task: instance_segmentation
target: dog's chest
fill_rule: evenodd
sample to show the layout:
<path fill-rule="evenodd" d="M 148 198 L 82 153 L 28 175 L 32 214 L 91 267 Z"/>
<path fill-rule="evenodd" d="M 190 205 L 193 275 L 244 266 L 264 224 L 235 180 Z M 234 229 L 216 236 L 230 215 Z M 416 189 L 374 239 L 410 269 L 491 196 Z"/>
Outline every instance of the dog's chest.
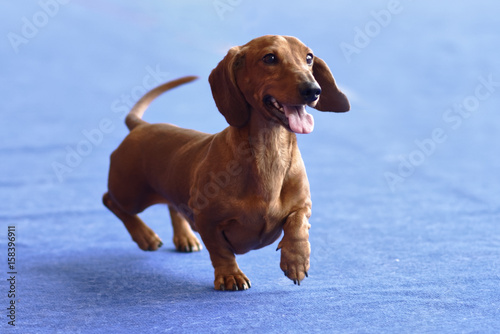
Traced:
<path fill-rule="evenodd" d="M 248 207 L 244 212 L 240 212 L 239 218 L 230 220 L 223 228 L 224 236 L 232 247 L 235 253 L 240 254 L 245 253 L 251 250 L 262 248 L 274 242 L 281 234 L 284 222 L 288 215 L 276 205 L 270 205 L 270 203 L 260 202 Z"/>

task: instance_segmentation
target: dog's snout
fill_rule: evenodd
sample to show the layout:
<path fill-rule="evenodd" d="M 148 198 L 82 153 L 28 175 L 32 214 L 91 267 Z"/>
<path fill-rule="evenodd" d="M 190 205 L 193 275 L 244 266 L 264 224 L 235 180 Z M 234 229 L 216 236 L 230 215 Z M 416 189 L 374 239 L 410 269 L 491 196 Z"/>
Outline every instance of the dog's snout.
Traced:
<path fill-rule="evenodd" d="M 310 103 L 318 99 L 318 98 L 321 93 L 321 89 L 319 85 L 315 82 L 309 81 L 305 82 L 304 82 L 299 86 L 299 90 L 300 94 L 304 99 L 306 103 Z"/>

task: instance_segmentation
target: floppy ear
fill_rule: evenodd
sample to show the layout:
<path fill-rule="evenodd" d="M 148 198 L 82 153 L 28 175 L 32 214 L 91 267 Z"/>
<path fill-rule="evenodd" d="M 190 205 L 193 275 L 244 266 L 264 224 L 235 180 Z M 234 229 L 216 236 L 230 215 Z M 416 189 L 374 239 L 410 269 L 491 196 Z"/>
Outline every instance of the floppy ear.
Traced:
<path fill-rule="evenodd" d="M 318 102 L 314 108 L 321 111 L 344 112 L 349 111 L 350 105 L 347 98 L 337 87 L 333 76 L 327 64 L 321 59 L 315 56 L 313 66 L 313 74 L 321 89 L 321 93 Z"/>
<path fill-rule="evenodd" d="M 236 72 L 242 65 L 243 60 L 240 51 L 240 47 L 232 47 L 224 58 L 211 73 L 209 77 L 209 81 L 211 88 L 213 97 L 217 107 L 226 120 L 231 126 L 240 127 L 244 126 L 248 120 L 250 115 L 250 107 L 236 83 Z"/>

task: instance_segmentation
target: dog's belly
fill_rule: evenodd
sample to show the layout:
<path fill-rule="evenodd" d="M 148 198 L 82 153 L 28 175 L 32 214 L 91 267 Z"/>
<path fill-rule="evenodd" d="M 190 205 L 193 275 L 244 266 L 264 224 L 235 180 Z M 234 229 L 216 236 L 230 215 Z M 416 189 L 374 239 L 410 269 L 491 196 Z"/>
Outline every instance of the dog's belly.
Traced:
<path fill-rule="evenodd" d="M 234 220 L 232 221 L 223 228 L 222 232 L 225 238 L 232 248 L 235 254 L 242 254 L 252 250 L 261 248 L 273 243 L 275 241 L 280 237 L 282 230 L 282 223 L 283 219 L 267 217 L 263 215 L 256 215 L 254 214 L 249 216 L 240 218 L 238 221 Z"/>

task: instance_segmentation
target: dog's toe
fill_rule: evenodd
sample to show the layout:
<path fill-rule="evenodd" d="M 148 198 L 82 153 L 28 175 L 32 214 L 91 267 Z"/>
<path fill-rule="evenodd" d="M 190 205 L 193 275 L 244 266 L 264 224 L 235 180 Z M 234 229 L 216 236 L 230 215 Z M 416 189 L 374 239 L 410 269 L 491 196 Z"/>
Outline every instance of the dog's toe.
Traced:
<path fill-rule="evenodd" d="M 173 241 L 176 248 L 179 252 L 188 252 L 186 253 L 200 251 L 202 250 L 202 246 L 200 242 L 197 237 L 193 234 L 191 235 L 185 235 L 177 236 L 179 235 L 174 236 L 174 240 Z"/>
<path fill-rule="evenodd" d="M 163 243 L 160 239 L 159 243 L 156 244 L 156 248 L 154 245 L 154 242 L 153 244 L 148 246 L 147 250 L 150 251 L 155 251 L 162 247 L 163 245 Z"/>
<path fill-rule="evenodd" d="M 281 261 L 280 266 L 284 273 L 284 275 L 294 282 L 295 285 L 300 285 L 301 281 L 308 277 L 310 248 L 308 241 L 301 243 L 296 243 L 292 244 L 288 243 L 283 243 L 281 250 Z"/>
<path fill-rule="evenodd" d="M 147 237 L 135 238 L 134 241 L 136 242 L 140 249 L 147 251 L 155 251 L 162 247 L 163 243 L 161 239 L 155 234 L 154 235 L 148 236 Z"/>
<path fill-rule="evenodd" d="M 223 291 L 239 291 L 248 290 L 251 286 L 250 280 L 242 273 L 234 273 L 236 274 L 225 275 L 221 275 L 216 278 L 214 286 L 216 290 Z"/>

